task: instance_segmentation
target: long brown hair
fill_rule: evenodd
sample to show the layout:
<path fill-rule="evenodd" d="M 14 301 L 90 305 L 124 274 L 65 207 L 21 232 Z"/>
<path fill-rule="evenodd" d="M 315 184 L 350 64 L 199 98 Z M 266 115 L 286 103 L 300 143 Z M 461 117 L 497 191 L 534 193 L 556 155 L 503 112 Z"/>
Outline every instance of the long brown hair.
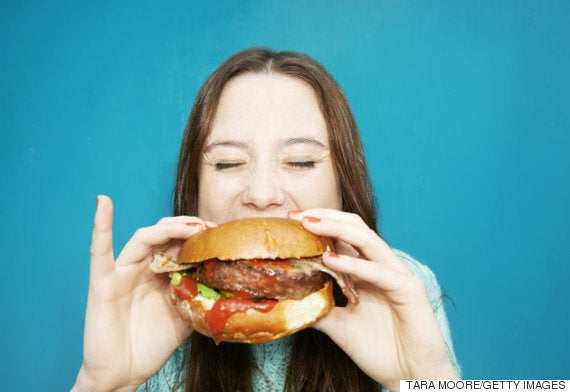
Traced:
<path fill-rule="evenodd" d="M 277 73 L 299 78 L 308 83 L 315 91 L 328 128 L 332 162 L 339 181 L 343 211 L 354 213 L 360 216 L 369 227 L 376 230 L 376 212 L 372 189 L 358 130 L 348 103 L 340 87 L 323 66 L 308 56 L 293 52 L 278 52 L 262 48 L 253 48 L 239 52 L 228 59 L 210 76 L 198 93 L 187 123 L 180 151 L 174 205 L 174 215 L 197 215 L 198 205 L 199 168 L 202 150 L 216 112 L 223 88 L 230 79 L 244 73 Z M 311 328 L 295 334 L 290 362 L 286 380 L 286 390 L 293 391 L 365 391 L 379 390 L 380 386 L 361 371 L 347 355 L 324 334 Z M 186 368 L 186 391 L 251 391 L 253 362 L 249 345 L 223 342 L 217 347 L 212 340 L 194 332 L 187 344 L 183 363 Z M 344 305 L 347 301 L 336 292 L 337 304 Z"/>

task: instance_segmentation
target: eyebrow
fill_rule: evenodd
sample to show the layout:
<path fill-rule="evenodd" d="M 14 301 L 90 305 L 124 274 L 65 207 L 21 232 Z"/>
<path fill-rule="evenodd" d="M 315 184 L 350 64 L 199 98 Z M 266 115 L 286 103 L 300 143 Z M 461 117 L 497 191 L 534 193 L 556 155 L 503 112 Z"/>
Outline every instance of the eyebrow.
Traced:
<path fill-rule="evenodd" d="M 282 147 L 284 147 L 302 144 L 312 145 L 318 147 L 322 149 L 328 149 L 328 147 L 316 139 L 311 137 L 300 137 L 296 138 L 286 138 L 278 144 Z M 204 148 L 203 152 L 206 153 L 217 147 L 221 147 L 238 148 L 246 151 L 249 147 L 247 143 L 237 140 L 227 139 L 229 140 L 221 140 L 213 142 L 209 144 Z"/>
<path fill-rule="evenodd" d="M 230 147 L 244 149 L 248 149 L 248 147 L 246 143 L 236 140 L 219 140 L 221 141 L 216 141 L 209 144 L 204 148 L 203 152 L 206 153 L 217 147 Z"/>
<path fill-rule="evenodd" d="M 316 146 L 325 149 L 329 148 L 328 147 L 316 139 L 311 137 L 302 137 L 298 138 L 288 138 L 281 142 L 280 144 L 283 146 L 288 146 L 300 144 L 307 144 Z"/>

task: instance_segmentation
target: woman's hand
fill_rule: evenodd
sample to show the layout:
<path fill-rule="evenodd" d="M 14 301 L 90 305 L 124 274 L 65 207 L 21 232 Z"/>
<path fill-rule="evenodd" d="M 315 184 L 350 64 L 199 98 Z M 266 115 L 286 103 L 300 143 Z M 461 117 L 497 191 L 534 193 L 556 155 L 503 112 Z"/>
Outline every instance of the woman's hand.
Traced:
<path fill-rule="evenodd" d="M 352 278 L 361 302 L 356 305 L 350 303 L 345 307 L 336 307 L 314 326 L 330 336 L 355 362 L 368 375 L 392 390 L 399 390 L 399 379 L 418 379 L 457 378 L 447 355 L 444 340 L 422 282 L 402 263 L 385 242 L 356 215 L 338 211 L 321 209 L 312 209 L 295 214 L 289 214 L 291 218 L 300 220 L 309 231 L 335 239 L 336 253 L 327 252 L 323 256 L 324 265 L 338 272 L 349 274 Z"/>
<path fill-rule="evenodd" d="M 73 390 L 105 391 L 112 390 L 133 390 L 158 371 L 173 352 L 191 332 L 178 315 L 170 302 L 167 278 L 149 271 L 149 263 L 155 251 L 176 257 L 182 241 L 195 233 L 204 229 L 208 223 L 193 217 L 164 218 L 155 225 L 138 230 L 125 246 L 118 258 L 114 259 L 112 244 L 113 203 L 107 196 L 99 196 L 92 237 L 90 277 L 84 336 L 83 363 Z"/>

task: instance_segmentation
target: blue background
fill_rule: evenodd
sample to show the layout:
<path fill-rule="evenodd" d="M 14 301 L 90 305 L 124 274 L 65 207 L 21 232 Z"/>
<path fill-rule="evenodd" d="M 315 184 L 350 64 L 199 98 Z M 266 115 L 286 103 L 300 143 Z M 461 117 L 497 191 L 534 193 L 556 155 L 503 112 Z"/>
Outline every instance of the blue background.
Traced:
<path fill-rule="evenodd" d="M 0 111 L 2 190 L 0 194 L 2 257 L 0 382 L 4 391 L 63 390 L 70 388 L 80 367 L 84 310 L 87 290 L 90 232 L 97 193 L 111 194 L 116 204 L 115 245 L 117 252 L 135 230 L 170 214 L 175 165 L 182 131 L 198 87 L 219 63 L 235 51 L 255 45 L 306 52 L 324 64 L 344 87 L 360 126 L 381 208 L 381 227 L 386 240 L 432 266 L 450 298 L 448 311 L 458 356 L 466 378 L 570 378 L 569 337 L 570 153 L 570 1 L 387 1 L 362 2 L 318 1 L 191 2 L 63 1 L 2 1 L 0 16 Z"/>

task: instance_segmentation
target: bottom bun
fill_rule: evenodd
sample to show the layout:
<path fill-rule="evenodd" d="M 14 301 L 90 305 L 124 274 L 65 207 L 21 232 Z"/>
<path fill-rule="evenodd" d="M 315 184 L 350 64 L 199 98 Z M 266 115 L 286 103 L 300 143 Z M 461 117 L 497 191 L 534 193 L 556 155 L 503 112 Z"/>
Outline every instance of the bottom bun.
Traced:
<path fill-rule="evenodd" d="M 206 318 L 215 301 L 199 295 L 189 301 L 178 298 L 171 287 L 171 297 L 177 310 L 185 322 L 196 331 L 206 336 L 213 337 L 217 343 L 221 341 L 248 343 L 263 343 L 273 341 L 313 325 L 316 321 L 329 312 L 334 305 L 333 292 L 333 285 L 329 280 L 323 288 L 299 300 L 281 300 L 268 312 L 262 312 L 250 309 L 245 312 L 233 314 L 228 319 L 222 331 L 214 336 L 207 327 Z"/>

